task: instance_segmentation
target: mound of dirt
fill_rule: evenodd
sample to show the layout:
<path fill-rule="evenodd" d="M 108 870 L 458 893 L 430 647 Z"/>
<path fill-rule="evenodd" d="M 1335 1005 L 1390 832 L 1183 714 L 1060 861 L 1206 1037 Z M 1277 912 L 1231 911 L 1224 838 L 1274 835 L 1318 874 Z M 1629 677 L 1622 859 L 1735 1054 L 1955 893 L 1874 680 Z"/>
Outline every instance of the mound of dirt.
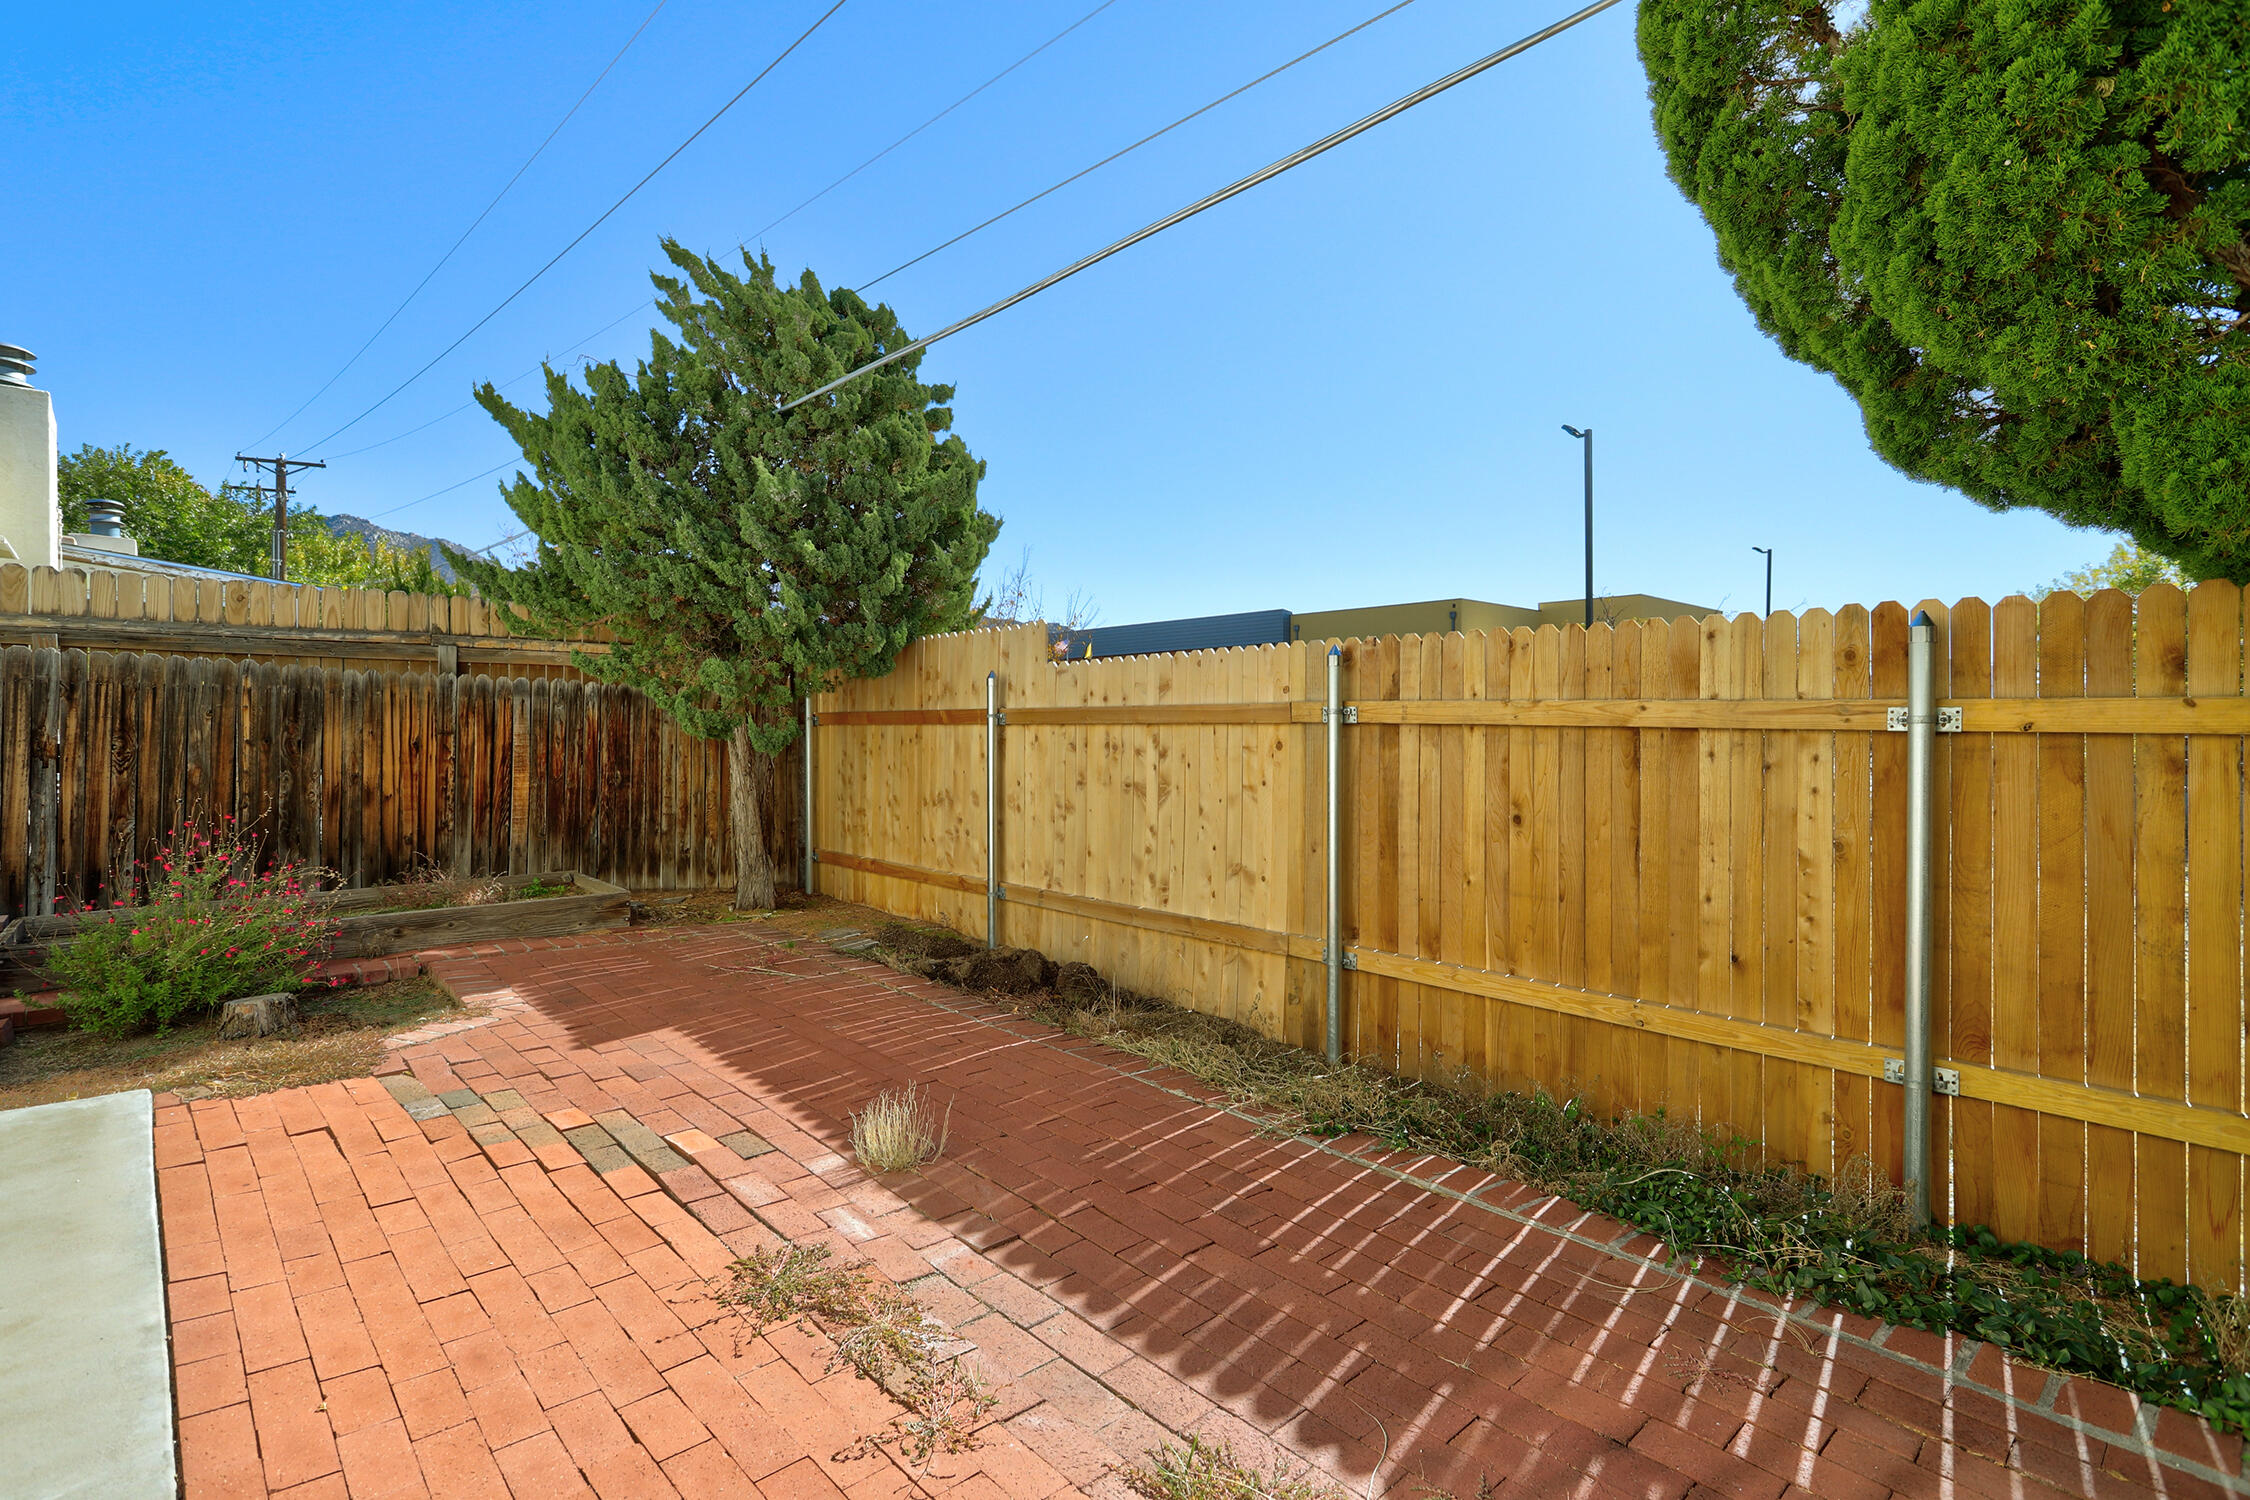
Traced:
<path fill-rule="evenodd" d="M 1074 961 L 1059 965 L 1054 980 L 1054 989 L 1060 999 L 1081 1006 L 1099 1003 L 1108 997 L 1110 984 L 1092 965 Z"/>
<path fill-rule="evenodd" d="M 955 933 L 939 928 L 919 928 L 900 923 L 889 923 L 879 929 L 875 936 L 880 945 L 898 954 L 921 959 L 944 960 L 964 958 L 981 951 L 975 944 Z"/>

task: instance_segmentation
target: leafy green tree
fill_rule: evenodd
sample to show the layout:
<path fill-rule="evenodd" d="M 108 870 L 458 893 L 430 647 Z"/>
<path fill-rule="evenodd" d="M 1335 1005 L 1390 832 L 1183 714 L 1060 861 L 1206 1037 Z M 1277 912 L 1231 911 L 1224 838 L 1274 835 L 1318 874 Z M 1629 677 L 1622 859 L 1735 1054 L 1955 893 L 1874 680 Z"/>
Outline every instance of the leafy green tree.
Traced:
<path fill-rule="evenodd" d="M 57 461 L 64 530 L 82 533 L 90 530 L 89 500 L 113 499 L 124 505 L 123 525 L 144 557 L 264 577 L 270 569 L 272 520 L 270 508 L 251 505 L 230 490 L 209 491 L 162 450 L 137 450 L 126 444 L 104 449 L 89 444 Z M 466 593 L 466 586 L 448 582 L 435 572 L 430 556 L 353 535 L 332 533 L 326 518 L 310 508 L 292 506 L 289 518 L 289 582 L 324 586 L 368 588 L 430 594 Z"/>
<path fill-rule="evenodd" d="M 455 567 L 487 597 L 522 605 L 533 631 L 561 636 L 597 624 L 614 635 L 610 652 L 575 656 L 582 671 L 650 694 L 688 733 L 729 743 L 737 905 L 754 910 L 774 904 L 774 872 L 763 836 L 776 756 L 798 733 L 800 700 L 850 677 L 883 674 L 916 636 L 965 626 L 975 617 L 974 578 L 999 525 L 975 503 L 983 466 L 951 430 L 950 388 L 920 383 L 912 356 L 786 414 L 775 407 L 909 341 L 892 312 L 845 289 L 824 291 L 809 270 L 793 288 L 778 283 L 770 260 L 745 258 L 746 278 L 665 240 L 664 252 L 686 279 L 651 275 L 678 338 L 653 333 L 651 355 L 629 376 L 614 362 L 588 367 L 583 391 L 549 367 L 546 415 L 519 410 L 487 383 L 476 397 L 521 446 L 535 478 L 519 474 L 502 495 L 539 544 L 520 570 L 447 552 Z"/>
<path fill-rule="evenodd" d="M 2119 530 L 2197 576 L 2250 580 L 2250 0 L 1875 0 L 1846 28 L 1822 0 L 1641 0 L 1638 41 L 1672 178 L 1704 212 L 1743 299 L 1788 355 L 1832 374 L 1860 403 L 1874 449 L 1911 476 L 1954 486 L 1990 508 L 2038 507 L 2074 524 Z"/>
<path fill-rule="evenodd" d="M 2177 564 L 2128 540 L 2116 545 L 2107 559 L 2067 573 L 2039 593 L 2065 591 L 2085 595 L 2110 587 L 2136 596 L 2159 582 L 2187 588 L 2191 584 Z"/>
<path fill-rule="evenodd" d="M 410 550 L 376 539 L 348 532 L 332 532 L 325 518 L 314 512 L 293 510 L 290 517 L 289 580 L 294 583 L 408 592 L 429 595 L 458 595 L 470 592 L 465 584 L 448 581 L 436 572 L 431 555 L 425 550 Z"/>
<path fill-rule="evenodd" d="M 265 514 L 252 511 L 232 495 L 208 490 L 162 450 L 135 450 L 128 443 L 104 449 L 89 444 L 57 461 L 64 530 L 82 533 L 91 529 L 87 501 L 106 498 L 122 503 L 125 532 L 136 539 L 144 556 L 227 571 L 264 573 L 270 554 L 271 520 Z"/>

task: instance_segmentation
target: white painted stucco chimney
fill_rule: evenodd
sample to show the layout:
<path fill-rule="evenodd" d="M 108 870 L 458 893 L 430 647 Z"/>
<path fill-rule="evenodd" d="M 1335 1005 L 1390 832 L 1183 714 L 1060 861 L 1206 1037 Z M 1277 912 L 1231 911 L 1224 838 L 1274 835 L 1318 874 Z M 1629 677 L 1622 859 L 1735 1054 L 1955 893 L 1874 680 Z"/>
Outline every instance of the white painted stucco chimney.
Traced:
<path fill-rule="evenodd" d="M 0 552 L 24 563 L 60 566 L 61 523 L 57 482 L 57 433 L 50 394 L 30 386 L 34 356 L 22 347 L 0 343 Z"/>

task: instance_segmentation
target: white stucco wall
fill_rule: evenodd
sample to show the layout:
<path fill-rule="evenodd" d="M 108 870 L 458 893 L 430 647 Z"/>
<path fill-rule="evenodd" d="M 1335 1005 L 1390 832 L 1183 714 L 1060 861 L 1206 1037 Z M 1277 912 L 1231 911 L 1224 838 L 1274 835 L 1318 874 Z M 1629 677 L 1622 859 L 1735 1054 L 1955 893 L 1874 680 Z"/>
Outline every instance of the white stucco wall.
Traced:
<path fill-rule="evenodd" d="M 0 532 L 20 562 L 58 566 L 61 529 L 56 464 L 56 429 L 51 398 L 46 391 L 0 382 Z"/>

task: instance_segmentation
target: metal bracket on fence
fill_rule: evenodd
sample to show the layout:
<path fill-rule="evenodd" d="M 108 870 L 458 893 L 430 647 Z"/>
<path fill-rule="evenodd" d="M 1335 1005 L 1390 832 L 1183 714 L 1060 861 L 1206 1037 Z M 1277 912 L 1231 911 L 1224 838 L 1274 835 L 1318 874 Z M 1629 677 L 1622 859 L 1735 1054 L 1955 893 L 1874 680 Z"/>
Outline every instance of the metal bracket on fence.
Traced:
<path fill-rule="evenodd" d="M 1346 705 L 1340 709 L 1340 722 L 1344 724 L 1358 724 L 1357 705 Z M 1326 724 L 1330 719 L 1330 710 L 1325 704 L 1322 708 L 1321 723 Z"/>
<path fill-rule="evenodd" d="M 1961 706 L 1938 706 L 1935 711 L 1935 730 L 1940 733 L 1963 733 L 1964 711 Z M 1894 707 L 1887 708 L 1886 729 L 1892 732 L 1905 732 L 1909 727 L 1909 711 L 1906 707 Z"/>
<path fill-rule="evenodd" d="M 1342 968 L 1356 971 L 1358 967 L 1356 953 L 1352 950 L 1347 948 L 1342 951 L 1340 963 Z"/>
<path fill-rule="evenodd" d="M 1960 1076 L 1958 1070 L 1944 1067 L 1932 1067 L 1932 1094 L 1955 1097 L 1960 1096 Z M 1883 1079 L 1886 1083 L 1903 1084 L 1906 1080 L 1906 1067 L 1903 1058 L 1886 1058 L 1884 1062 Z"/>

